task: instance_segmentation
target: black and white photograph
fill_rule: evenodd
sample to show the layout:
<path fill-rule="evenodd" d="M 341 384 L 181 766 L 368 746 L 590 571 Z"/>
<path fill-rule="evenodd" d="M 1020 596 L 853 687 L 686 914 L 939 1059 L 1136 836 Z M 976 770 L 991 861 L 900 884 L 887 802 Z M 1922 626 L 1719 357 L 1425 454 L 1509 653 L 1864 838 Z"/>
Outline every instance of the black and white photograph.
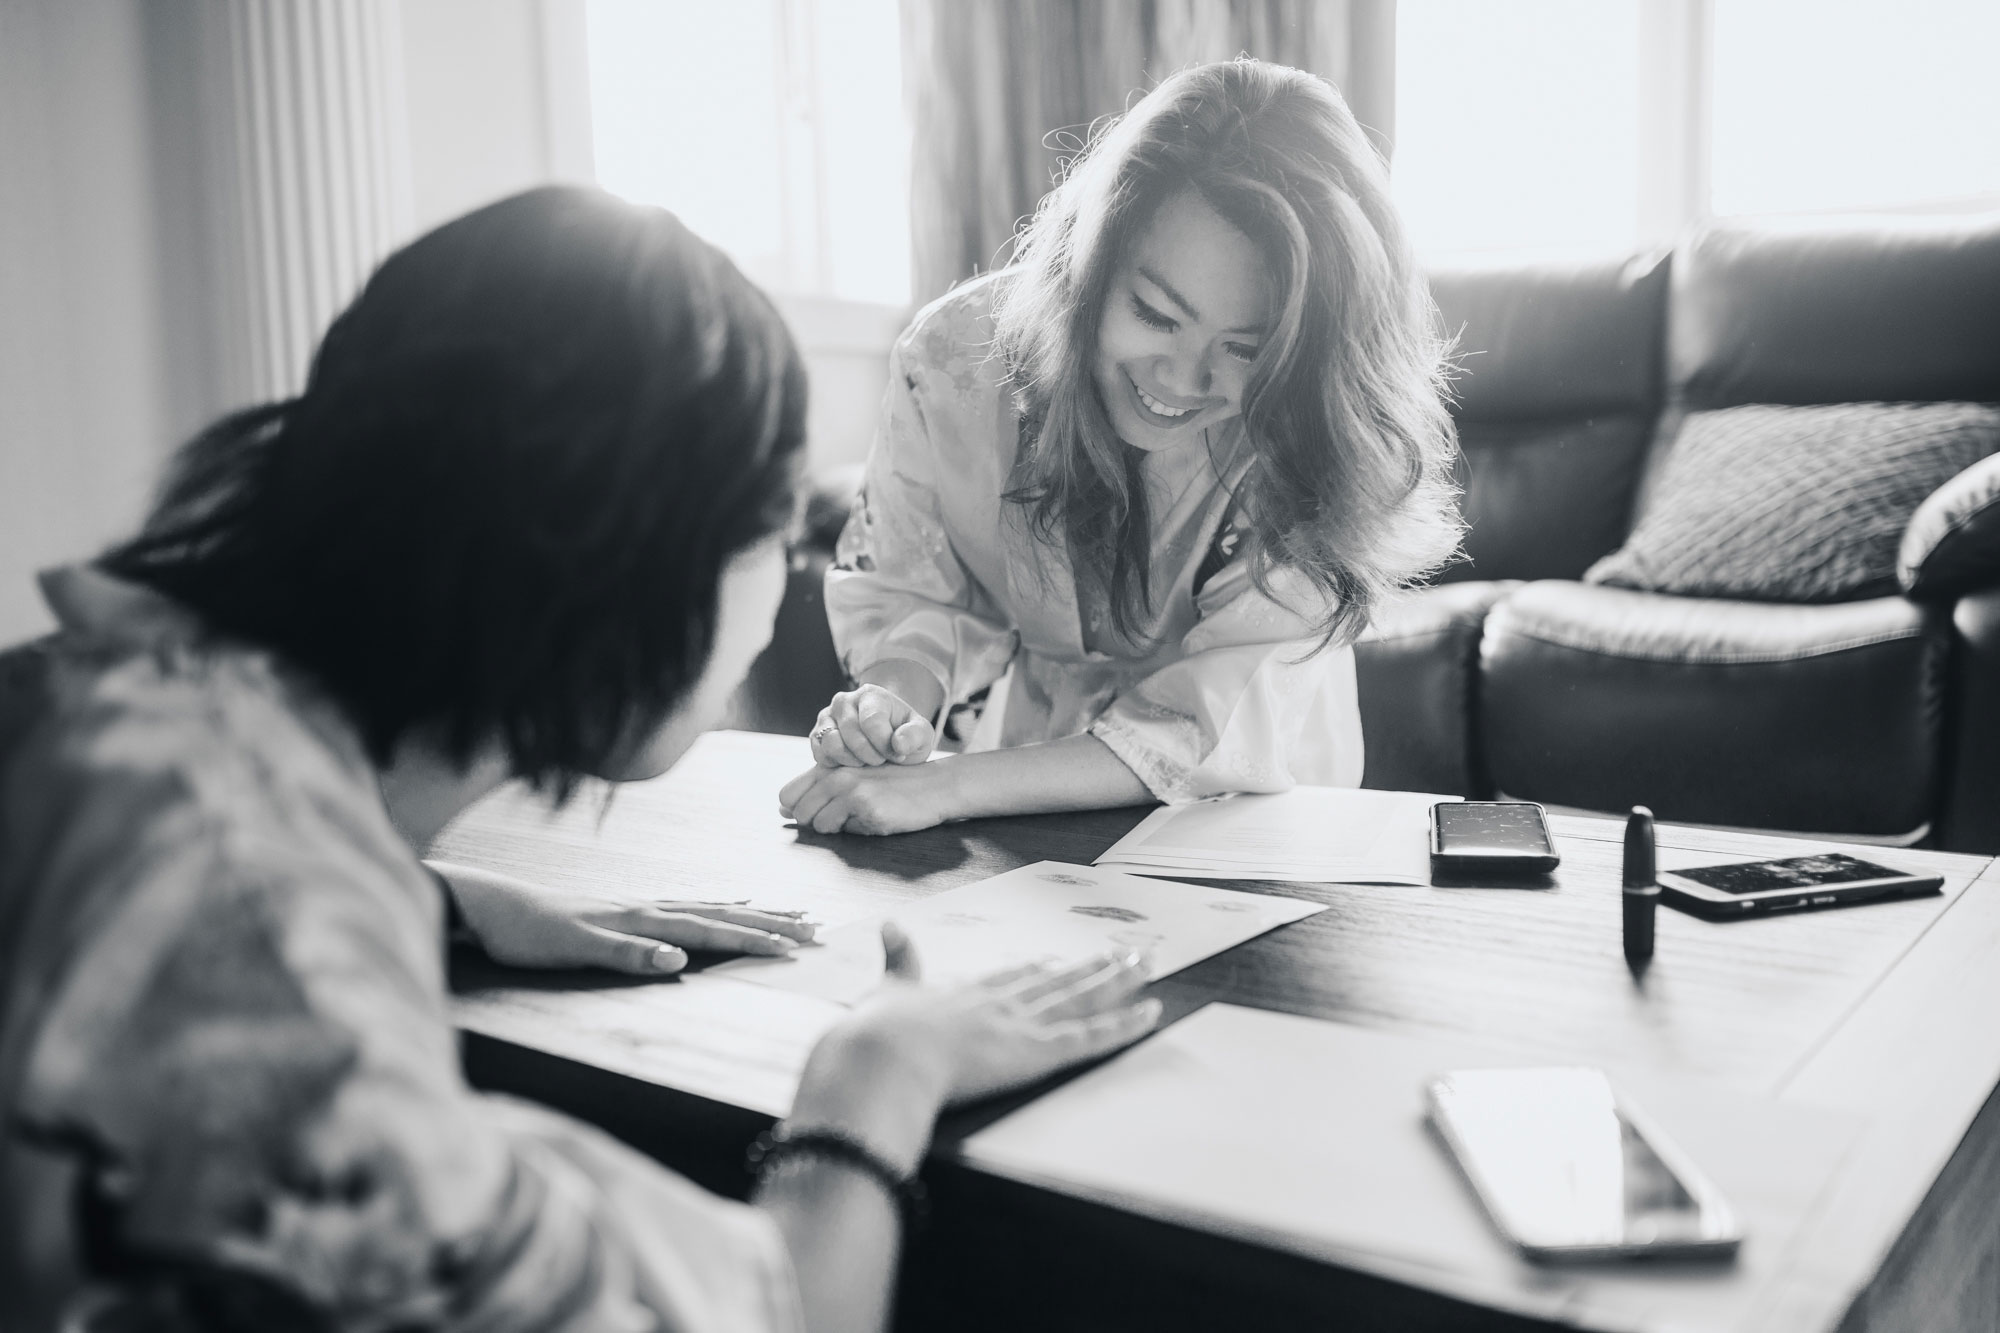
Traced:
<path fill-rule="evenodd" d="M 0 0 L 0 1333 L 2000 1333 L 2000 0 Z"/>

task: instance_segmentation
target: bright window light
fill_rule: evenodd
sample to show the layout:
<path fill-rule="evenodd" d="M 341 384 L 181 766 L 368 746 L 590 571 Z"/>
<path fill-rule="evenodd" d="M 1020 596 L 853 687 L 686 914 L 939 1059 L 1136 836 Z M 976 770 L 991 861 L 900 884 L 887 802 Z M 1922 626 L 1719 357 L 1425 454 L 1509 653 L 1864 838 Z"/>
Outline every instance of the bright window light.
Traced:
<path fill-rule="evenodd" d="M 1713 21 L 1713 210 L 1717 215 L 2000 203 L 2000 0 L 1716 0 Z"/>
<path fill-rule="evenodd" d="M 1397 6 L 1394 191 L 1417 248 L 1426 259 L 1491 251 L 1623 251 L 1637 244 L 1639 0 L 1401 0 Z"/>
<path fill-rule="evenodd" d="M 909 300 L 908 137 L 902 111 L 900 36 L 897 0 L 589 0 L 587 15 L 594 145 L 598 179 L 604 187 L 632 200 L 671 208 L 695 231 L 725 249 L 751 278 L 776 291 L 894 304 Z"/>

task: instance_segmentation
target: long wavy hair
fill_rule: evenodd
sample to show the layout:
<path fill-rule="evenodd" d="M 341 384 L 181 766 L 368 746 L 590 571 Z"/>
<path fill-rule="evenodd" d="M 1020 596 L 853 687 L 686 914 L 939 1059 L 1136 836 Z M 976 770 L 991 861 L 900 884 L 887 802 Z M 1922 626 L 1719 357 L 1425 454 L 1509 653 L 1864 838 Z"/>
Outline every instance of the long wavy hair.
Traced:
<path fill-rule="evenodd" d="M 1079 578 L 1102 582 L 1118 632 L 1134 639 L 1151 610 L 1149 517 L 1135 449 L 1119 441 L 1093 381 L 1101 313 L 1122 259 L 1166 200 L 1190 188 L 1255 244 L 1267 268 L 1278 308 L 1247 380 L 1240 424 L 1252 461 L 1236 492 L 1253 580 L 1267 594 L 1273 569 L 1296 569 L 1323 594 L 1325 613 L 1314 617 L 1326 643 L 1353 638 L 1385 594 L 1432 573 L 1454 556 L 1462 530 L 1451 469 L 1456 438 L 1444 403 L 1446 342 L 1390 197 L 1384 163 L 1335 89 L 1297 69 L 1241 58 L 1182 69 L 1097 133 L 1019 236 L 1014 262 L 996 288 L 997 346 L 1009 362 L 1027 422 L 1010 492 L 1043 543 L 1066 543 Z"/>

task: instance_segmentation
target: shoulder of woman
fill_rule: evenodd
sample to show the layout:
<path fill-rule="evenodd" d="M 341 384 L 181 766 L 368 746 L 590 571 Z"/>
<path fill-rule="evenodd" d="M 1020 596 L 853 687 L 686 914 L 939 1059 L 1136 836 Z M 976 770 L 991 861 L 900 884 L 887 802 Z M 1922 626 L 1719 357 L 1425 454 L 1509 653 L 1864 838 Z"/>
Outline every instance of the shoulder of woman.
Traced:
<path fill-rule="evenodd" d="M 896 350 L 907 374 L 923 372 L 942 376 L 960 393 L 999 388 L 1006 381 L 1006 366 L 995 340 L 994 303 L 997 285 L 1004 280 L 1005 274 L 988 274 L 962 283 L 921 309 L 897 342 Z"/>

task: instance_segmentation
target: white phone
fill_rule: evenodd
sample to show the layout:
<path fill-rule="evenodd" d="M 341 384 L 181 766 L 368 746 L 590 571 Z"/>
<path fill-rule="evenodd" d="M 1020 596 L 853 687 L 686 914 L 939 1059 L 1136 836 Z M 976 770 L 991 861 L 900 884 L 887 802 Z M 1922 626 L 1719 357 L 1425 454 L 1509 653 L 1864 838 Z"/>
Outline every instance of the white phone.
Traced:
<path fill-rule="evenodd" d="M 1653 1123 L 1615 1092 L 1603 1072 L 1592 1068 L 1506 1068 L 1459 1071 L 1440 1076 L 1428 1088 L 1429 1115 L 1496 1226 L 1530 1259 L 1543 1262 L 1656 1256 L 1729 1257 L 1741 1242 L 1735 1216 L 1720 1192 Z"/>

